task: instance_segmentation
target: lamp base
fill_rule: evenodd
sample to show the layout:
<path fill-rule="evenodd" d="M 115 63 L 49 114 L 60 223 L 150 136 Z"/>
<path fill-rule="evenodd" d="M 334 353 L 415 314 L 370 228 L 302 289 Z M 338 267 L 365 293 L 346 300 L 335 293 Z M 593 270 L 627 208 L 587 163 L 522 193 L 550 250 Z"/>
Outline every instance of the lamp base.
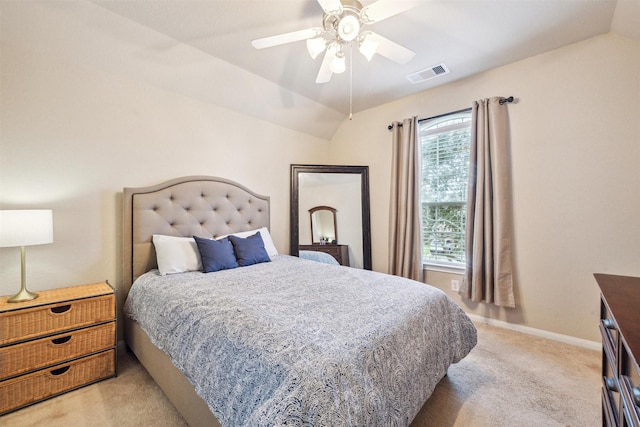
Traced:
<path fill-rule="evenodd" d="M 22 288 L 18 293 L 8 299 L 7 302 L 11 303 L 15 303 L 20 302 L 32 300 L 38 297 L 38 293 L 33 293 L 29 291 L 25 288 Z"/>

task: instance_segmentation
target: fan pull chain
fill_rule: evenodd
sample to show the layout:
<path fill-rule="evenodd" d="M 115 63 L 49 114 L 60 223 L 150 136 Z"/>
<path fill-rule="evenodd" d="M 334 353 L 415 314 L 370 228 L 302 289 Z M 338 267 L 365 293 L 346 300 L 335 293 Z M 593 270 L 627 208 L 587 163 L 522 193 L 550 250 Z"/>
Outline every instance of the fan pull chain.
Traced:
<path fill-rule="evenodd" d="M 350 73 L 349 88 L 349 99 L 350 105 L 349 120 L 352 120 L 352 94 L 353 78 L 352 80 L 353 74 L 353 43 L 350 43 L 350 62 L 349 69 Z"/>

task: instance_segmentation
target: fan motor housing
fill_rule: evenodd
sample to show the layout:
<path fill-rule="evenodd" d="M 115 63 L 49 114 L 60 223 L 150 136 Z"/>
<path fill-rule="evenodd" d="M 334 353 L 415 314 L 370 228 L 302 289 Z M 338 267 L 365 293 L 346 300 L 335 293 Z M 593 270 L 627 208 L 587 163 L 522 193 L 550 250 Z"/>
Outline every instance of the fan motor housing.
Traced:
<path fill-rule="evenodd" d="M 363 7 L 359 1 L 355 0 L 342 0 L 342 10 L 340 10 L 324 14 L 323 19 L 323 27 L 326 32 L 337 34 L 339 33 L 339 28 L 341 21 L 348 16 L 352 16 L 356 18 L 359 25 L 355 36 L 349 40 L 343 39 L 345 41 L 350 41 L 357 36 L 357 32 L 358 32 L 363 23 L 360 14 Z M 351 20 L 354 18 L 348 18 Z"/>

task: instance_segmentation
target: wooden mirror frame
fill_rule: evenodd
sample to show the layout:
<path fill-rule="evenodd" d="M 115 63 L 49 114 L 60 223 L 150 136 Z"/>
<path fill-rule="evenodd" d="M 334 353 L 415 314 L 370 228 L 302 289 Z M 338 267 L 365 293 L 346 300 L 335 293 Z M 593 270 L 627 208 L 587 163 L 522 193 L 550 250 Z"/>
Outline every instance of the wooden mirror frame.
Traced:
<path fill-rule="evenodd" d="M 361 182 L 362 232 L 363 269 L 372 270 L 370 206 L 369 185 L 368 166 L 319 165 L 313 165 L 291 164 L 290 186 L 291 190 L 290 199 L 290 254 L 293 256 L 299 256 L 299 173 L 306 173 L 360 174 Z"/>
<path fill-rule="evenodd" d="M 336 215 L 337 209 L 327 206 L 317 206 L 309 209 L 310 220 L 311 234 L 311 243 L 316 244 L 314 241 L 315 234 L 313 225 L 314 223 L 313 218 L 313 214 L 319 211 L 327 211 L 331 213 L 333 220 L 333 228 L 334 242 L 338 242 L 337 222 Z"/>

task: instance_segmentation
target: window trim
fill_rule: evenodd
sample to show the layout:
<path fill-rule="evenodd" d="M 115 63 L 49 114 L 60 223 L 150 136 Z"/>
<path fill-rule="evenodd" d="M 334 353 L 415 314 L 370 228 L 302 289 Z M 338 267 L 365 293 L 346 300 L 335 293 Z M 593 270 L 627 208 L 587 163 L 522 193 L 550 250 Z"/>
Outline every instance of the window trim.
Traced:
<path fill-rule="evenodd" d="M 471 107 L 463 109 L 462 109 L 438 115 L 425 118 L 418 119 L 418 123 L 429 120 L 432 120 L 445 117 L 446 116 L 448 116 L 472 111 Z"/>
<path fill-rule="evenodd" d="M 464 274 L 466 270 L 466 266 L 462 263 L 441 263 L 434 261 L 423 261 L 423 270 L 434 271 L 448 273 L 460 274 Z"/>

